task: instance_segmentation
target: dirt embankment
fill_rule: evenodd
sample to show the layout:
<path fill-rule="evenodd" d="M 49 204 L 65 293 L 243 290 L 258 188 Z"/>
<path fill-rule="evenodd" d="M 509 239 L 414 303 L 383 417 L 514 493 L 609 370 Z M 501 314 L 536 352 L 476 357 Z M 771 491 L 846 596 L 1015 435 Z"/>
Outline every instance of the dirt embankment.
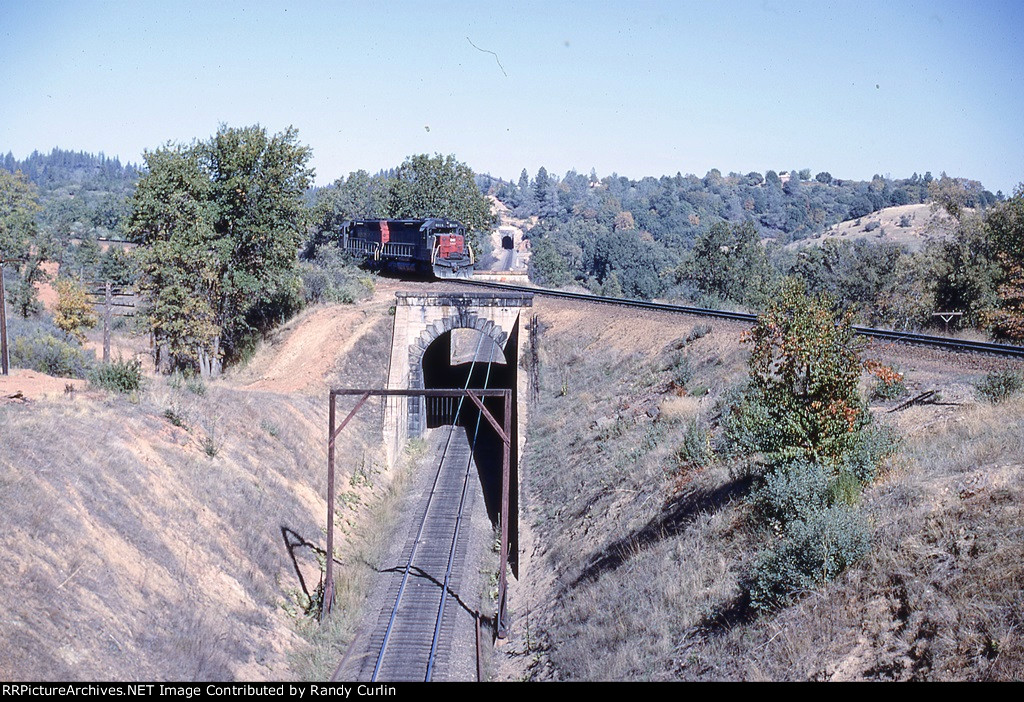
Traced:
<path fill-rule="evenodd" d="M 310 643 L 297 633 L 309 628 L 303 612 L 317 599 L 323 561 L 326 471 L 326 401 L 319 391 L 346 375 L 371 385 L 383 385 L 391 342 L 386 290 L 368 304 L 313 309 L 259 353 L 246 371 L 213 383 L 147 376 L 143 390 L 129 398 L 89 389 L 82 383 L 18 370 L 0 386 L 0 500 L 0 676 L 2 680 L 274 680 L 313 675 Z M 389 485 L 378 450 L 379 418 L 372 407 L 354 420 L 339 458 L 338 558 L 349 558 L 364 509 Z"/>
<path fill-rule="evenodd" d="M 981 356 L 964 357 L 911 347 L 876 346 L 868 350 L 878 360 L 898 363 L 911 393 L 938 390 L 944 402 L 888 413 L 899 401 L 873 401 L 875 419 L 895 426 L 904 437 L 902 449 L 865 492 L 862 508 L 873 526 L 873 551 L 841 576 L 773 615 L 755 617 L 743 609 L 741 583 L 765 542 L 751 528 L 743 477 L 721 461 L 696 469 L 685 459 L 710 441 L 723 392 L 745 376 L 745 354 L 736 325 L 715 322 L 695 335 L 701 320 L 669 315 L 638 315 L 614 308 L 541 300 L 535 309 L 543 325 L 539 401 L 533 410 L 521 475 L 522 575 L 509 592 L 514 621 L 499 672 L 506 679 L 710 680 L 727 679 L 1019 679 L 1024 668 L 1024 639 L 1020 632 L 1020 586 L 1024 556 L 1018 535 L 1024 494 L 1024 400 L 992 406 L 979 398 L 974 385 L 988 370 L 1021 365 Z"/>

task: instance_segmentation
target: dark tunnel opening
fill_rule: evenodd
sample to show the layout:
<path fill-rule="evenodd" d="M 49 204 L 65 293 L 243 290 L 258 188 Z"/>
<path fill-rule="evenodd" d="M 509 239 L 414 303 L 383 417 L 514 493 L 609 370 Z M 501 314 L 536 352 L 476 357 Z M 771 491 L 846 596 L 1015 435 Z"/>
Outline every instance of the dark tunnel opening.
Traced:
<path fill-rule="evenodd" d="M 516 529 L 518 493 L 516 430 L 516 362 L 515 356 L 517 329 L 506 344 L 507 352 L 489 337 L 474 329 L 456 329 L 439 336 L 425 351 L 422 358 L 424 388 L 507 388 L 513 391 L 511 426 L 513 430 L 510 467 L 510 561 L 514 574 L 518 574 Z M 500 521 L 503 444 L 501 438 L 470 399 L 463 399 L 461 409 L 457 398 L 425 398 L 425 419 L 427 428 L 451 426 L 457 411 L 456 430 L 471 440 L 476 435 L 473 457 L 488 516 L 492 525 L 497 526 Z M 504 403 L 501 397 L 484 398 L 484 405 L 501 426 L 504 422 Z"/>
<path fill-rule="evenodd" d="M 514 242 L 512 237 L 508 235 L 503 236 L 501 241 L 503 249 L 508 250 L 512 250 L 514 247 Z"/>

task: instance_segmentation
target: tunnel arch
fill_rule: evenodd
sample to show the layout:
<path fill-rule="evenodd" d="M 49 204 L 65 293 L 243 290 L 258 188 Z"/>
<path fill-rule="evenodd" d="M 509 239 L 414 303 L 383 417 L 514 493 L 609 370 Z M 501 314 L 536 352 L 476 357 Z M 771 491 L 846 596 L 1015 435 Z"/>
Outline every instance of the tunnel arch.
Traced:
<path fill-rule="evenodd" d="M 514 241 L 512 236 L 505 234 L 501 240 L 502 248 L 506 250 L 512 250 L 514 247 Z"/>
<path fill-rule="evenodd" d="M 438 338 L 456 329 L 472 329 L 478 331 L 493 342 L 504 351 L 509 334 L 492 321 L 480 316 L 469 310 L 459 309 L 457 315 L 447 317 L 426 327 L 421 333 L 416 341 L 409 349 L 409 389 L 424 389 L 423 357 Z M 409 435 L 418 436 L 425 427 L 425 403 L 423 397 L 409 401 Z"/>

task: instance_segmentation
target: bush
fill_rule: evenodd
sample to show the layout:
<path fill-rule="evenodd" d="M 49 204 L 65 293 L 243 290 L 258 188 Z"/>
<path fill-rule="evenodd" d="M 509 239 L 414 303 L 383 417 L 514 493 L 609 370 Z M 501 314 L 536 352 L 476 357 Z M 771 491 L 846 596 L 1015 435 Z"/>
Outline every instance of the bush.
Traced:
<path fill-rule="evenodd" d="M 752 607 L 759 611 L 769 611 L 789 603 L 800 593 L 832 579 L 870 550 L 870 537 L 867 524 L 857 512 L 845 506 L 836 506 L 811 513 L 807 518 L 790 522 L 786 528 L 783 540 L 774 548 L 760 553 L 747 586 Z"/>
<path fill-rule="evenodd" d="M 714 456 L 710 439 L 711 434 L 706 424 L 699 419 L 694 419 L 688 426 L 684 434 L 682 443 L 676 451 L 675 456 L 679 469 L 700 468 L 709 464 Z"/>
<path fill-rule="evenodd" d="M 142 378 L 141 362 L 136 360 L 124 360 L 120 358 L 115 361 L 97 366 L 89 375 L 90 385 L 110 391 L 128 394 L 137 391 L 141 388 Z"/>
<path fill-rule="evenodd" d="M 685 352 L 681 352 L 670 366 L 671 378 L 671 382 L 675 388 L 685 389 L 688 383 L 692 380 L 693 372 L 691 364 L 688 357 Z"/>
<path fill-rule="evenodd" d="M 726 392 L 718 406 L 721 413 L 720 425 L 722 429 L 717 448 L 720 453 L 731 458 L 783 452 L 786 447 L 786 434 L 782 430 L 779 423 L 759 395 L 746 386 L 737 386 Z"/>
<path fill-rule="evenodd" d="M 903 377 L 889 381 L 878 379 L 872 387 L 870 392 L 872 399 L 892 400 L 900 397 L 907 392 Z"/>
<path fill-rule="evenodd" d="M 756 519 L 778 533 L 793 520 L 806 519 L 812 514 L 825 508 L 830 500 L 829 479 L 824 470 L 816 463 L 798 460 L 777 467 L 766 474 L 751 494 L 750 500 Z"/>
<path fill-rule="evenodd" d="M 982 381 L 976 385 L 976 389 L 983 398 L 993 403 L 1001 402 L 1019 390 L 1024 386 L 1024 377 L 1019 373 L 1011 371 L 994 371 L 988 373 Z"/>
<path fill-rule="evenodd" d="M 840 462 L 840 473 L 847 473 L 855 477 L 863 486 L 875 479 L 878 467 L 883 460 L 895 454 L 900 447 L 900 438 L 893 429 L 885 425 L 871 424 L 856 434 L 847 450 L 843 455 Z"/>
<path fill-rule="evenodd" d="M 11 344 L 10 349 L 10 358 L 12 367 L 29 369 L 57 377 L 76 378 L 85 378 L 95 361 L 95 354 L 84 350 L 75 338 L 46 322 L 18 320 L 11 320 L 9 331 Z"/>
<path fill-rule="evenodd" d="M 703 337 L 710 333 L 712 330 L 712 325 L 705 323 L 695 325 L 685 339 L 685 343 L 690 343 Z"/>
<path fill-rule="evenodd" d="M 302 296 L 307 305 L 323 302 L 351 303 L 365 298 L 372 294 L 375 287 L 372 276 L 357 267 L 353 260 L 332 246 L 317 249 L 311 261 L 300 264 Z"/>

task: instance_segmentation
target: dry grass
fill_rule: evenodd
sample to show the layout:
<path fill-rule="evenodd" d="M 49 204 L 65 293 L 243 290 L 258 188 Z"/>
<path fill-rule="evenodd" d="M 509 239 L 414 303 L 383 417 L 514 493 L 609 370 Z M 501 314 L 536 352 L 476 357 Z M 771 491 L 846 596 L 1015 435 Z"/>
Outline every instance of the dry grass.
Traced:
<path fill-rule="evenodd" d="M 151 378 L 136 401 L 91 391 L 0 406 L 0 582 L 0 679 L 81 680 L 257 680 L 289 678 L 307 672 L 302 658 L 317 650 L 296 633 L 313 633 L 306 611 L 316 602 L 324 562 L 326 397 L 287 396 L 237 389 L 228 382 L 209 384 L 202 395 L 168 379 Z M 375 448 L 379 443 L 379 408 L 367 408 L 347 430 L 339 457 L 338 553 L 343 584 L 350 551 L 369 561 L 375 548 L 372 538 L 356 541 L 352 535 L 370 506 L 390 489 Z M 385 369 L 390 344 L 384 329 L 391 321 L 382 313 L 381 323 L 370 326 L 338 368 Z M 361 593 L 338 593 L 351 601 Z"/>
<path fill-rule="evenodd" d="M 934 210 L 931 204 L 913 204 L 885 208 L 864 217 L 847 220 L 834 225 L 818 236 L 789 244 L 786 248 L 799 248 L 810 245 L 819 245 L 830 239 L 854 241 L 860 239 L 869 241 L 900 244 L 912 251 L 918 251 L 931 241 L 940 241 L 952 237 L 955 230 L 955 220 L 943 210 Z M 906 228 L 899 225 L 904 217 L 910 223 Z"/>
<path fill-rule="evenodd" d="M 876 531 L 873 552 L 837 580 L 771 616 L 753 618 L 743 605 L 740 584 L 762 542 L 749 524 L 743 484 L 724 464 L 679 471 L 673 460 L 688 422 L 697 414 L 713 424 L 715 399 L 726 385 L 744 376 L 743 355 L 721 329 L 687 347 L 693 378 L 688 385 L 708 387 L 708 396 L 676 398 L 663 381 L 675 351 L 640 340 L 644 356 L 611 350 L 577 329 L 565 327 L 545 335 L 544 388 L 532 418 L 524 465 L 524 504 L 534 546 L 517 602 L 529 602 L 530 642 L 526 644 L 525 612 L 518 611 L 502 674 L 508 678 L 613 680 L 1020 679 L 1024 674 L 1024 643 L 1020 634 L 1024 611 L 1024 513 L 1024 399 L 993 406 L 949 393 L 964 405 L 912 408 L 899 421 L 914 424 L 902 452 L 865 494 L 864 507 Z M 945 385 L 969 387 L 972 369 L 946 369 Z M 931 367 L 908 372 L 911 384 L 939 382 Z"/>

